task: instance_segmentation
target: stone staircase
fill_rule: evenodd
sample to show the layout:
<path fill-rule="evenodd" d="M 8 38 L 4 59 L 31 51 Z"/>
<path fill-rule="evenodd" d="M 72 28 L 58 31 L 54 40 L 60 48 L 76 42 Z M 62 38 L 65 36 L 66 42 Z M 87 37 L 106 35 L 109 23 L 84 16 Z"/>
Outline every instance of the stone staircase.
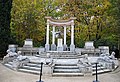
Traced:
<path fill-rule="evenodd" d="M 12 65 L 13 63 L 14 62 L 9 62 L 3 65 L 5 66 L 13 70 L 14 70 Z"/>
<path fill-rule="evenodd" d="M 97 64 L 97 73 L 99 74 L 108 73 L 106 72 L 111 72 L 111 70 L 106 68 L 106 67 L 103 66 L 99 64 Z M 96 64 L 94 63 L 92 63 L 92 75 L 95 75 L 96 73 Z"/>
<path fill-rule="evenodd" d="M 56 76 L 84 76 L 84 73 L 82 73 L 78 66 L 76 65 L 78 64 L 55 64 L 53 71 L 53 74 L 51 75 Z M 97 70 L 98 74 L 101 74 L 106 73 L 111 71 L 111 70 L 106 68 L 99 64 L 97 66 Z M 92 63 L 92 74 L 90 75 L 95 75 L 96 73 L 96 64 L 94 63 Z"/>
<path fill-rule="evenodd" d="M 34 74 L 38 74 L 36 75 L 40 74 L 41 66 L 41 65 L 38 61 L 37 63 L 35 62 L 30 62 L 28 63 L 22 67 L 19 68 L 18 71 L 23 72 Z"/>
<path fill-rule="evenodd" d="M 17 69 L 17 71 L 26 73 L 37 74 L 37 75 L 40 74 L 41 66 L 41 65 L 38 61 L 37 63 L 35 62 L 30 62 L 25 65 Z M 13 62 L 8 62 L 10 63 L 4 64 L 4 65 L 9 68 L 13 70 L 14 70 L 14 69 L 12 65 Z"/>
<path fill-rule="evenodd" d="M 76 65 L 78 64 L 55 64 L 53 71 L 53 74 L 51 75 L 56 76 L 83 76 L 83 73 L 81 73 L 78 66 Z"/>
<path fill-rule="evenodd" d="M 57 61 L 54 61 L 54 65 L 55 64 L 52 71 L 52 76 L 84 76 L 84 72 L 83 74 L 77 65 L 77 59 L 54 59 Z M 17 71 L 28 73 L 35 74 L 40 74 L 40 72 L 41 68 L 40 70 L 41 65 L 40 61 L 39 61 L 33 60 L 35 61 L 31 61 L 25 65 L 17 69 Z M 103 66 L 99 64 L 98 64 L 97 68 L 98 72 L 97 70 L 98 74 L 100 74 L 110 72 L 111 70 L 106 68 Z M 90 75 L 95 75 L 96 73 L 96 64 L 94 63 L 92 63 L 92 74 Z M 10 62 L 6 64 L 4 64 L 4 65 L 13 70 L 14 70 L 13 65 L 12 67 L 13 63 L 14 62 Z M 43 65 L 43 69 L 46 69 L 44 67 Z"/>
<path fill-rule="evenodd" d="M 66 52 L 49 52 L 51 57 L 54 59 L 74 59 L 79 58 L 79 54 L 78 56 L 75 52 L 71 52 L 70 51 Z M 40 55 L 36 55 L 37 57 L 46 58 L 46 56 L 47 58 L 46 53 L 41 53 Z"/>

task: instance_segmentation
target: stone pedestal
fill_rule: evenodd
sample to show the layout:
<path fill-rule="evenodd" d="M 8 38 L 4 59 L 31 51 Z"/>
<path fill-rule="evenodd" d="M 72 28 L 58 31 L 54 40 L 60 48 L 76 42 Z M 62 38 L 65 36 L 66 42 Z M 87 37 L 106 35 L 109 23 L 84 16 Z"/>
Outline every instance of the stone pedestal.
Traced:
<path fill-rule="evenodd" d="M 12 52 L 16 52 L 18 45 L 17 45 L 12 44 L 8 46 L 8 50 L 9 48 Z"/>
<path fill-rule="evenodd" d="M 63 45 L 62 42 L 63 44 L 63 39 L 59 38 L 58 40 L 57 51 L 63 51 Z"/>
<path fill-rule="evenodd" d="M 49 44 L 45 44 L 45 51 L 49 51 Z"/>
<path fill-rule="evenodd" d="M 109 54 L 109 46 L 99 46 L 100 53 L 103 54 Z"/>
<path fill-rule="evenodd" d="M 52 70 L 50 66 L 46 65 L 44 65 L 43 68 L 43 75 L 46 75 L 51 76 L 52 72 Z"/>
<path fill-rule="evenodd" d="M 92 76 L 92 67 L 86 67 L 84 72 L 84 76 Z"/>
<path fill-rule="evenodd" d="M 95 47 L 94 46 L 94 42 L 92 41 L 87 41 L 89 42 L 85 42 L 85 44 L 84 48 L 90 50 L 94 49 Z"/>
<path fill-rule="evenodd" d="M 24 47 L 33 47 L 33 43 L 32 39 L 26 39 L 24 42 L 23 48 Z"/>
<path fill-rule="evenodd" d="M 68 51 L 67 46 L 68 45 L 63 45 L 63 49 L 64 51 Z"/>
<path fill-rule="evenodd" d="M 54 51 L 56 51 L 56 45 L 54 44 L 51 45 L 51 50 Z"/>
<path fill-rule="evenodd" d="M 76 45 L 72 44 L 70 46 L 70 51 L 75 51 L 75 46 Z"/>

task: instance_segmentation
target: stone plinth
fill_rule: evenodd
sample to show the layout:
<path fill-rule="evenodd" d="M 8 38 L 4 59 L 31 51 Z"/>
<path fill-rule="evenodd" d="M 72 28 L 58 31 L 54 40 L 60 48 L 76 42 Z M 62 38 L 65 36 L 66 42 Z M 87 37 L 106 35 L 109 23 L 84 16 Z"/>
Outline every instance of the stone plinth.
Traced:
<path fill-rule="evenodd" d="M 108 55 L 109 51 L 109 46 L 99 46 L 100 52 L 100 53 L 105 54 L 107 53 Z"/>
<path fill-rule="evenodd" d="M 45 44 L 45 51 L 49 51 L 49 46 L 50 48 L 49 44 Z"/>
<path fill-rule="evenodd" d="M 50 66 L 48 65 L 44 65 L 43 68 L 43 75 L 46 75 L 51 76 L 52 72 L 52 70 Z"/>
<path fill-rule="evenodd" d="M 75 51 L 75 46 L 76 45 L 72 44 L 70 46 L 70 51 L 74 51 L 73 52 Z"/>
<path fill-rule="evenodd" d="M 33 43 L 32 39 L 26 39 L 24 42 L 23 48 L 24 47 L 33 47 Z"/>
<path fill-rule="evenodd" d="M 51 50 L 54 51 L 56 51 L 56 45 L 54 44 L 51 45 Z"/>
<path fill-rule="evenodd" d="M 84 45 L 85 49 L 94 49 L 94 45 L 93 41 L 87 41 L 89 42 L 85 42 L 85 47 Z"/>
<path fill-rule="evenodd" d="M 57 51 L 63 51 L 63 39 L 59 38 L 58 40 Z"/>
<path fill-rule="evenodd" d="M 63 45 L 63 50 L 66 51 L 68 50 L 67 45 Z"/>
<path fill-rule="evenodd" d="M 18 45 L 16 45 L 12 44 L 8 46 L 8 50 L 9 49 L 13 52 L 15 52 L 17 49 Z"/>

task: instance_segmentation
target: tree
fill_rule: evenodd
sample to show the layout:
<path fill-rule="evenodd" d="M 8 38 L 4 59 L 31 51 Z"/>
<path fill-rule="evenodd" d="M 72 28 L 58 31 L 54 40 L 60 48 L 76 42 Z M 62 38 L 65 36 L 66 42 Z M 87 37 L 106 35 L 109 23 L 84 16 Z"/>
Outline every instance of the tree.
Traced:
<path fill-rule="evenodd" d="M 77 42 L 79 41 L 83 43 L 86 41 L 95 41 L 95 43 L 101 39 L 105 39 L 103 38 L 107 36 L 105 35 L 112 35 L 113 32 L 114 34 L 115 25 L 113 24 L 115 24 L 114 20 L 115 20 L 113 16 L 108 14 L 108 12 L 111 7 L 111 2 L 110 4 L 109 0 L 78 0 L 80 1 L 76 0 L 68 0 L 68 1 L 65 5 L 63 9 L 64 13 L 65 13 L 65 17 L 68 17 L 72 16 L 77 17 L 77 18 L 75 22 L 75 39 L 76 37 L 75 41 L 77 46 L 80 47 L 84 47 L 79 45 L 82 44 Z M 110 33 L 110 30 L 114 31 Z"/>
<path fill-rule="evenodd" d="M 110 10 L 111 15 L 115 18 L 115 26 L 116 28 L 114 34 L 116 35 L 117 41 L 116 39 L 117 43 L 116 47 L 120 50 L 120 13 L 119 15 L 120 11 L 120 4 L 119 6 L 120 2 L 119 0 L 110 0 L 111 4 L 112 4 L 111 11 Z M 118 46 L 117 47 L 117 45 L 118 45 Z"/>
<path fill-rule="evenodd" d="M 27 0 L 13 0 L 13 7 L 11 13 L 12 18 L 11 21 L 11 30 L 13 34 L 16 38 L 17 41 L 19 45 L 23 45 L 23 42 L 26 38 L 33 39 L 34 42 L 36 46 L 41 44 L 41 46 L 43 42 L 44 43 L 45 30 L 45 23 L 44 19 L 45 13 L 44 15 L 45 10 L 43 9 L 43 5 L 41 4 L 43 4 L 41 0 L 31 0 L 33 1 Z"/>
<path fill-rule="evenodd" d="M 12 4 L 12 0 L 0 0 L 0 55 L 5 54 L 8 47 L 8 44 L 12 43 L 9 41 L 11 41 L 10 30 L 10 17 L 11 19 L 10 13 Z"/>
<path fill-rule="evenodd" d="M 60 5 L 61 7 L 61 1 L 47 0 L 13 0 L 13 7 L 11 13 L 12 18 L 11 21 L 11 28 L 12 34 L 16 39 L 18 44 L 21 46 L 23 45 L 23 41 L 27 38 L 33 39 L 33 41 L 35 46 L 44 46 L 45 42 L 45 36 L 46 21 L 45 16 L 51 16 L 57 18 L 55 17 L 61 16 L 62 13 L 58 12 L 55 11 L 59 8 Z"/>

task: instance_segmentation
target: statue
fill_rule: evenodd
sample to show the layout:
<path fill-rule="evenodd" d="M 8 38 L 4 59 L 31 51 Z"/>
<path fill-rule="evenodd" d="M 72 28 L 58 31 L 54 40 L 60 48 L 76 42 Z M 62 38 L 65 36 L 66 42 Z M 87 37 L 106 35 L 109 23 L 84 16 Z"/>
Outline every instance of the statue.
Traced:
<path fill-rule="evenodd" d="M 117 67 L 118 63 L 118 62 L 116 58 L 115 57 L 115 53 L 113 52 L 112 51 L 111 55 L 107 54 L 101 54 L 97 61 L 97 62 L 105 67 L 110 69 L 111 70 L 115 68 L 116 65 Z"/>
<path fill-rule="evenodd" d="M 17 68 L 21 67 L 28 63 L 29 62 L 31 61 L 25 56 L 22 56 L 21 53 L 21 51 L 17 51 L 19 52 L 16 54 L 18 54 L 17 58 L 13 60 L 13 67 L 16 71 L 17 69 Z"/>
<path fill-rule="evenodd" d="M 11 62 L 12 62 L 12 66 L 14 70 L 15 70 L 20 67 L 28 63 L 29 61 L 29 60 L 26 56 L 22 56 L 21 53 L 21 51 L 19 51 L 16 53 L 17 52 L 12 52 L 12 51 L 8 49 L 7 51 L 7 55 L 5 56 L 4 56 L 3 60 L 3 64 L 5 64 Z"/>
<path fill-rule="evenodd" d="M 81 57 L 78 61 L 78 67 L 80 68 L 81 72 L 86 73 L 92 73 L 92 69 L 90 61 L 88 59 L 88 54 L 85 54 L 82 59 Z"/>
<path fill-rule="evenodd" d="M 85 54 L 82 59 L 80 59 L 79 58 L 78 63 L 85 66 L 90 66 L 91 64 L 88 59 L 88 54 Z"/>
<path fill-rule="evenodd" d="M 5 56 L 4 56 L 3 60 L 3 64 L 10 62 L 11 62 L 15 59 L 16 59 L 18 55 L 16 54 L 18 53 L 11 51 L 13 50 L 8 49 L 7 51 L 7 55 Z"/>
<path fill-rule="evenodd" d="M 116 58 L 115 57 L 115 52 L 112 52 L 110 56 L 108 57 L 111 59 L 118 59 Z"/>
<path fill-rule="evenodd" d="M 62 37 L 61 36 L 61 31 L 59 31 L 55 32 L 51 31 L 53 35 L 54 35 L 58 38 Z"/>
<path fill-rule="evenodd" d="M 47 56 L 45 60 L 46 64 L 47 65 L 51 65 L 53 62 L 53 60 L 51 56 L 50 57 L 50 53 L 47 53 L 46 56 Z"/>

